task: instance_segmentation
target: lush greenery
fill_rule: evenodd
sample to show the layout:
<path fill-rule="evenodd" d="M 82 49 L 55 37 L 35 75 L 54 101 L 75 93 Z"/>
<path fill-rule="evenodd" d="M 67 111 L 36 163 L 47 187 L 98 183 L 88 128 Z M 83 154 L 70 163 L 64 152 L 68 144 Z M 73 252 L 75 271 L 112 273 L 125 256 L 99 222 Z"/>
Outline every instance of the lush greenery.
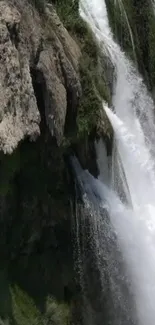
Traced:
<path fill-rule="evenodd" d="M 43 311 L 40 311 L 38 307 L 35 303 L 33 299 L 22 289 L 18 285 L 14 285 L 9 287 L 9 292 L 11 300 L 11 305 L 7 300 L 7 302 L 10 307 L 10 313 L 6 314 L 2 313 L 0 320 L 0 325 L 58 325 L 68 325 L 71 320 L 70 310 L 69 305 L 60 302 L 51 296 L 47 297 L 45 303 L 45 307 Z M 0 300 L 0 310 L 2 306 L 2 302 Z"/>
<path fill-rule="evenodd" d="M 35 304 L 35 303 L 31 297 L 20 288 L 17 286 L 13 286 L 15 287 L 11 288 L 13 316 L 13 322 L 17 325 L 51 325 L 49 324 L 56 325 L 68 325 L 69 323 L 69 307 L 65 304 L 60 303 L 57 301 L 52 297 L 47 297 L 44 312 L 41 313 Z"/>
<path fill-rule="evenodd" d="M 79 14 L 79 0 L 48 0 L 50 1 L 42 0 L 29 0 L 38 10 L 41 15 L 45 12 L 45 7 L 47 2 L 52 3 L 55 7 L 58 14 L 61 20 L 66 28 L 79 45 L 81 50 L 82 56 L 79 63 L 79 69 L 81 80 L 82 91 L 82 95 L 79 106 L 78 110 L 77 123 L 77 133 L 74 139 L 69 139 L 69 143 L 77 140 L 75 139 L 83 138 L 90 135 L 96 129 L 97 125 L 100 125 L 99 121 L 101 117 L 100 114 L 100 110 L 102 110 L 102 103 L 101 98 L 105 100 L 106 102 L 110 102 L 110 92 L 103 69 L 102 68 L 102 74 L 99 70 L 98 65 L 98 59 L 100 55 L 100 52 L 89 27 L 82 19 Z M 110 134 L 111 132 L 108 122 L 104 124 L 108 126 L 101 132 Z M 50 29 L 50 25 L 46 27 Z"/>
<path fill-rule="evenodd" d="M 100 52 L 98 47 L 94 39 L 91 31 L 86 23 L 82 19 L 79 15 L 79 0 L 71 1 L 73 0 L 53 0 L 54 3 L 59 16 L 67 29 L 72 35 L 75 39 L 79 45 L 82 53 L 82 56 L 79 65 L 79 69 L 81 80 L 82 91 L 82 95 L 79 106 L 77 119 L 78 133 L 78 137 L 84 137 L 90 134 L 95 130 L 100 118 L 100 110 L 102 110 L 102 105 L 101 98 L 108 102 L 110 101 L 110 92 L 108 86 L 106 82 L 106 78 L 103 71 L 99 74 L 98 63 L 98 59 Z M 101 131 L 107 133 L 107 128 Z M 108 129 L 110 135 L 109 126 L 107 122 Z"/>

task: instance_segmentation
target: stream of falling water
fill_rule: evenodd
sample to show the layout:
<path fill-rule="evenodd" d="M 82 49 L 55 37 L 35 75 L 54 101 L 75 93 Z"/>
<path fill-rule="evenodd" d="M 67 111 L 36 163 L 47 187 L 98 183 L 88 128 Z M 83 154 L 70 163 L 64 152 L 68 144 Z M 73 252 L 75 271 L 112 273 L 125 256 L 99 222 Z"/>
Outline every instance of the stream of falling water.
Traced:
<path fill-rule="evenodd" d="M 122 15 L 124 15 L 126 22 L 129 32 L 132 46 L 134 57 L 136 63 L 136 54 L 134 40 L 131 27 L 129 22 L 127 14 L 122 0 L 118 0 L 118 1 Z"/>
<path fill-rule="evenodd" d="M 141 78 L 131 63 L 115 42 L 109 24 L 106 6 L 104 0 L 80 0 L 80 12 L 82 17 L 87 21 L 95 35 L 101 49 L 109 55 L 112 62 L 115 67 L 116 75 L 116 79 L 113 86 L 113 101 L 114 112 L 104 104 L 102 104 L 112 125 L 115 136 L 115 149 L 116 153 L 113 154 L 112 171 L 112 183 L 105 178 L 107 165 L 106 161 L 105 148 L 100 143 L 96 145 L 98 165 L 100 172 L 100 181 L 91 182 L 91 186 L 95 186 L 95 190 L 101 201 L 101 205 L 108 213 L 116 235 L 119 246 L 130 282 L 130 288 L 132 299 L 136 309 L 136 321 L 129 317 L 129 322 L 125 321 L 116 315 L 113 324 L 122 325 L 130 324 L 149 325 L 154 325 L 155 321 L 155 167 L 154 165 L 155 153 L 154 145 L 155 141 L 154 108 L 153 102 Z M 106 252 L 103 246 L 106 245 L 106 231 L 99 225 L 98 230 L 102 232 L 96 237 L 98 250 L 100 251 L 100 256 Z M 116 260 L 116 255 L 111 253 L 110 258 L 112 259 L 109 268 L 109 278 L 114 285 L 114 277 Z M 117 298 L 113 291 L 114 301 L 118 300 L 125 301 L 126 299 L 121 290 Z M 121 182 L 122 191 L 127 199 L 123 201 L 117 186 L 114 185 Z M 101 213 L 99 224 L 105 224 Z M 128 300 L 125 307 L 127 312 Z M 112 287 L 116 290 L 116 285 Z M 102 267 L 100 271 L 102 274 Z"/>

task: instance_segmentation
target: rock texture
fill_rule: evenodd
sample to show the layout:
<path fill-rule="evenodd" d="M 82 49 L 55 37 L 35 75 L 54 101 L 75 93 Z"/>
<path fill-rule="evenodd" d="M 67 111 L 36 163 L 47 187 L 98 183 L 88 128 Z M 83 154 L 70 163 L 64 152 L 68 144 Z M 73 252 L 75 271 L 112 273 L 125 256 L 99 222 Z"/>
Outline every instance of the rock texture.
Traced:
<path fill-rule="evenodd" d="M 39 57 L 38 63 L 36 67 L 40 81 L 44 86 L 44 97 L 46 120 L 52 135 L 56 137 L 58 145 L 62 142 L 66 118 L 66 114 L 73 115 L 74 121 L 76 118 L 76 113 L 80 95 L 81 89 L 78 73 L 78 65 L 80 54 L 80 50 L 76 43 L 70 36 L 60 21 L 52 5 L 49 6 L 46 11 L 47 22 L 46 26 L 47 34 L 44 35 L 43 47 Z"/>
<path fill-rule="evenodd" d="M 6 2 L 1 1 L 0 4 L 0 100 L 1 104 L 0 111 L 0 149 L 4 151 L 4 153 L 11 153 L 21 139 L 22 140 L 25 136 L 30 136 L 33 140 L 39 133 L 39 124 L 40 118 L 35 97 L 34 94 L 30 72 L 29 59 L 22 50 L 19 37 L 20 29 L 21 15 L 15 8 L 11 8 Z"/>
<path fill-rule="evenodd" d="M 54 296 L 59 300 L 70 300 L 75 290 L 72 254 L 70 223 L 70 207 L 64 159 L 64 146 L 59 145 L 64 139 L 69 117 L 75 121 L 81 90 L 78 69 L 79 60 L 81 53 L 78 46 L 65 29 L 52 6 L 47 7 L 45 13 L 41 15 L 27 0 L 6 0 L 0 2 L 0 139 L 0 259 L 2 268 L 8 273 L 9 281 L 24 286 L 31 296 L 35 295 L 37 304 L 44 304 L 48 295 Z M 0 316 L 8 316 L 8 312 L 4 311 L 0 303 Z M 35 140 L 30 143 L 29 139 Z"/>
<path fill-rule="evenodd" d="M 39 109 L 42 111 L 45 110 L 46 120 L 51 132 L 52 136 L 56 137 L 58 145 L 63 139 L 66 117 L 67 113 L 76 117 L 76 111 L 81 90 L 78 73 L 78 62 L 80 54 L 80 50 L 61 23 L 52 6 L 46 9 L 45 17 L 44 21 L 34 9 L 23 1 L 0 1 L 0 100 L 1 104 L 0 113 L 0 149 L 7 153 L 11 153 L 22 139 L 28 136 L 33 140 L 39 135 L 40 131 L 39 127 L 40 119 Z M 41 84 L 42 94 L 42 107 L 38 108 L 37 101 L 37 88 L 34 93 L 34 81 Z M 35 75 L 35 81 L 33 80 Z"/>
<path fill-rule="evenodd" d="M 40 14 L 35 8 L 38 0 L 6 0 L 0 2 L 0 150 L 0 282 L 4 283 L 4 290 L 11 299 L 6 311 L 0 300 L 0 318 L 6 319 L 14 317 L 10 324 L 33 324 L 32 320 L 15 322 L 17 307 L 19 307 L 19 317 L 22 313 L 25 318 L 29 313 L 29 304 L 24 303 L 19 290 L 20 297 L 14 308 L 13 303 L 16 299 L 16 294 L 10 288 L 16 284 L 33 298 L 37 306 L 41 311 L 45 310 L 47 298 L 53 296 L 59 303 L 63 301 L 74 307 L 73 296 L 78 301 L 77 293 L 80 289 L 76 287 L 75 274 L 73 266 L 73 251 L 70 196 L 74 188 L 74 182 L 68 182 L 67 172 L 64 157 L 68 157 L 69 152 L 75 150 L 83 159 L 84 166 L 91 164 L 90 170 L 94 171 L 94 155 L 93 138 L 90 145 L 86 135 L 86 141 L 79 140 L 78 136 L 68 136 L 71 128 L 75 126 L 81 91 L 79 72 L 80 48 L 67 31 L 59 19 L 52 5 L 48 5 L 44 13 Z M 28 308 L 28 313 L 23 311 L 23 306 Z M 61 321 L 56 324 L 67 324 Z M 30 143 L 29 139 L 35 140 Z M 6 276 L 7 281 L 3 281 Z"/>

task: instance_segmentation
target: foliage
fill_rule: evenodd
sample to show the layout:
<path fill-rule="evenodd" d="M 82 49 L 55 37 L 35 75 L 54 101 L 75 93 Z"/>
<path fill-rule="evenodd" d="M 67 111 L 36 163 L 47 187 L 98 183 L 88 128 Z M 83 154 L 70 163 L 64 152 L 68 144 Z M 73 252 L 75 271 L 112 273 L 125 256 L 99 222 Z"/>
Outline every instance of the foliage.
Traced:
<path fill-rule="evenodd" d="M 34 301 L 23 291 L 17 286 L 14 286 L 11 290 L 12 297 L 12 301 L 13 317 L 16 323 L 16 325 L 43 325 L 42 319 L 42 315 L 41 314 L 35 305 Z"/>
<path fill-rule="evenodd" d="M 82 96 L 80 101 L 77 119 L 78 132 L 77 134 L 78 138 L 87 136 L 96 128 L 99 117 L 99 110 L 101 109 L 102 105 L 100 97 L 104 98 L 105 101 L 109 101 L 109 91 L 107 85 L 105 81 L 106 79 L 104 75 L 101 76 L 98 72 L 98 58 L 100 54 L 100 51 L 93 37 L 92 32 L 89 27 L 82 19 L 79 15 L 79 1 L 65 0 L 55 0 L 54 2 L 58 13 L 65 26 L 72 34 L 78 43 L 81 49 L 82 55 L 79 68 L 81 85 L 82 87 Z"/>
<path fill-rule="evenodd" d="M 11 325 L 10 320 L 8 319 L 1 319 L 0 317 L 0 325 Z"/>
<path fill-rule="evenodd" d="M 54 3 L 58 14 L 60 18 L 64 24 L 68 31 L 76 31 L 76 28 L 81 28 L 83 24 L 83 22 L 81 22 L 81 27 L 79 23 L 79 18 L 78 9 L 79 5 L 78 0 L 73 1 L 71 0 L 55 0 L 51 2 Z"/>
<path fill-rule="evenodd" d="M 13 319 L 16 325 L 67 325 L 69 322 L 70 317 L 69 306 L 66 304 L 59 302 L 55 299 L 52 297 L 47 297 L 46 301 L 45 310 L 43 313 L 41 313 L 30 296 L 20 288 L 18 286 L 14 286 L 11 290 L 12 297 L 12 301 Z"/>
<path fill-rule="evenodd" d="M 97 113 L 99 109 L 100 107 L 101 109 L 101 102 L 96 95 L 95 92 L 93 81 L 93 74 L 95 74 L 95 72 L 91 64 L 92 64 L 91 60 L 86 56 L 82 58 L 80 65 L 80 69 L 81 81 L 83 92 L 82 97 L 80 102 L 79 111 L 77 122 L 78 126 L 79 136 L 83 136 L 85 134 L 89 134 L 95 127 L 97 123 Z"/>

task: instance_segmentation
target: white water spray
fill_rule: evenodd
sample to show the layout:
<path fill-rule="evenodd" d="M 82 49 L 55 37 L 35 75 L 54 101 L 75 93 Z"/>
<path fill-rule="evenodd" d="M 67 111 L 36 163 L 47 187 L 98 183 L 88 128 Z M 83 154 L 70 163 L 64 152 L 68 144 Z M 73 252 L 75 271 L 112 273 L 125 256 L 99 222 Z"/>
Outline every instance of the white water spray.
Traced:
<path fill-rule="evenodd" d="M 114 226 L 127 269 L 131 279 L 131 285 L 137 311 L 138 325 L 154 325 L 155 321 L 155 168 L 154 163 L 155 153 L 154 146 L 155 140 L 154 107 L 153 102 L 140 76 L 121 50 L 118 44 L 114 42 L 112 34 L 109 25 L 106 6 L 104 0 L 81 0 L 80 11 L 82 16 L 88 23 L 92 29 L 102 50 L 108 53 L 115 67 L 117 76 L 114 88 L 113 103 L 115 114 L 108 107 L 104 107 L 114 130 L 117 152 L 117 156 L 120 160 L 120 167 L 116 168 L 117 174 L 117 180 L 122 182 L 128 201 L 128 205 L 121 202 L 118 196 L 118 192 L 114 193 L 112 188 L 108 188 L 103 185 L 103 188 L 99 187 L 101 195 L 108 205 L 111 222 Z M 102 169 L 100 165 L 102 161 L 102 150 L 98 150 L 98 154 L 99 168 Z M 119 162 L 113 159 L 113 168 Z M 114 168 L 112 173 L 116 174 Z M 124 182 L 121 181 L 124 177 Z"/>

